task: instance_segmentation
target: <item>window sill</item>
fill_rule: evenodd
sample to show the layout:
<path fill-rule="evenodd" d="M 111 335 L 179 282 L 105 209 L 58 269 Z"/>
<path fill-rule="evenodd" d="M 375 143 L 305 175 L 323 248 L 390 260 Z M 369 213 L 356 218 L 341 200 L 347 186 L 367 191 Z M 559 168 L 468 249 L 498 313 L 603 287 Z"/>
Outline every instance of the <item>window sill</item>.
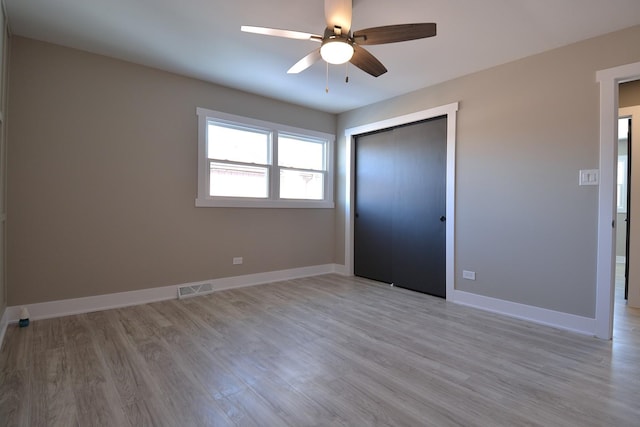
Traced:
<path fill-rule="evenodd" d="M 334 202 L 319 200 L 315 201 L 299 200 L 270 200 L 256 199 L 250 200 L 228 199 L 196 198 L 195 207 L 239 208 L 277 208 L 332 209 L 335 207 Z"/>

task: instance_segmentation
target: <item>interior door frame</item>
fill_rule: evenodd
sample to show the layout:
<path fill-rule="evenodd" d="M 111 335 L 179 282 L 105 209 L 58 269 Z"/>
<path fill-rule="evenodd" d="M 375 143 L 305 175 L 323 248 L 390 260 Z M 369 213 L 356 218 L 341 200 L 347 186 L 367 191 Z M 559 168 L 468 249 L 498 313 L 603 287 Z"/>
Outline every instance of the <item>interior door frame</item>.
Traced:
<path fill-rule="evenodd" d="M 346 149 L 346 168 L 345 179 L 346 183 L 345 200 L 345 265 L 346 273 L 351 276 L 354 274 L 354 217 L 355 149 L 355 137 L 358 135 L 417 122 L 428 119 L 443 116 L 447 116 L 446 170 L 446 298 L 450 299 L 454 296 L 455 282 L 455 171 L 456 145 L 457 113 L 459 107 L 459 102 L 453 103 L 375 122 L 351 128 L 345 129 Z"/>
<path fill-rule="evenodd" d="M 624 285 L 624 299 L 628 301 L 629 270 L 630 264 L 630 258 L 628 255 L 630 251 L 631 228 L 631 213 L 632 169 L 632 140 L 631 136 L 632 116 L 620 116 L 620 111 L 625 110 L 620 108 L 619 109 L 619 114 L 618 121 L 624 119 L 628 120 L 628 126 L 626 141 L 627 160 L 626 171 L 626 194 L 623 196 L 626 197 L 625 206 L 625 252 Z M 619 139 L 620 135 L 618 135 L 618 148 L 619 146 Z M 618 239 L 617 232 L 616 234 L 616 239 Z M 616 222 L 616 229 L 618 225 Z M 616 247 L 618 244 L 616 241 Z"/>
<path fill-rule="evenodd" d="M 617 133 L 617 125 L 619 104 L 618 100 L 619 84 L 630 81 L 640 80 L 640 62 L 634 63 L 598 71 L 595 78 L 600 85 L 600 111 L 599 116 L 600 144 L 599 157 L 600 179 L 598 195 L 598 234 L 595 322 L 595 336 L 604 339 L 611 339 L 613 335 L 613 324 L 615 281 L 615 244 L 616 197 Z"/>

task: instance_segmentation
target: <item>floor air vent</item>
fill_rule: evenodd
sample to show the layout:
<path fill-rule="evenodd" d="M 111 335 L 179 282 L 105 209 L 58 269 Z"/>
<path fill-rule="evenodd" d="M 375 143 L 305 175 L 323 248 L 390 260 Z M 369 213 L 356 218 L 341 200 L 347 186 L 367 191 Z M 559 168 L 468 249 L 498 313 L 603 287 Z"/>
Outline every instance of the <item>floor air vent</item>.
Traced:
<path fill-rule="evenodd" d="M 182 299 L 199 295 L 202 295 L 210 293 L 214 291 L 211 283 L 205 283 L 203 284 L 198 284 L 182 286 L 178 287 L 178 299 Z"/>

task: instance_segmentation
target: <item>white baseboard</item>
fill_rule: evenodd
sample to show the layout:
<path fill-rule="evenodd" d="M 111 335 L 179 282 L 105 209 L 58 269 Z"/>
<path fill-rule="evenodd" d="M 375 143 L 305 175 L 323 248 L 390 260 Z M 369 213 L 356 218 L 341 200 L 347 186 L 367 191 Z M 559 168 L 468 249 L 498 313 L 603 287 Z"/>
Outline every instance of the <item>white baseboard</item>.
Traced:
<path fill-rule="evenodd" d="M 0 326 L 18 322 L 21 308 L 27 307 L 30 320 L 38 320 L 124 307 L 177 298 L 178 287 L 183 286 L 210 283 L 215 291 L 237 288 L 318 275 L 333 273 L 340 273 L 340 266 L 335 264 L 321 265 L 246 275 L 189 283 L 132 291 L 79 298 L 7 307 Z"/>
<path fill-rule="evenodd" d="M 347 271 L 347 269 L 345 265 L 338 264 L 334 264 L 335 273 L 338 274 L 345 276 L 347 276 L 349 275 Z"/>
<path fill-rule="evenodd" d="M 556 311 L 493 298 L 462 291 L 455 291 L 451 299 L 448 295 L 447 300 L 456 303 L 532 322 L 586 335 L 595 336 L 595 332 L 596 322 L 594 318 L 589 318 Z"/>

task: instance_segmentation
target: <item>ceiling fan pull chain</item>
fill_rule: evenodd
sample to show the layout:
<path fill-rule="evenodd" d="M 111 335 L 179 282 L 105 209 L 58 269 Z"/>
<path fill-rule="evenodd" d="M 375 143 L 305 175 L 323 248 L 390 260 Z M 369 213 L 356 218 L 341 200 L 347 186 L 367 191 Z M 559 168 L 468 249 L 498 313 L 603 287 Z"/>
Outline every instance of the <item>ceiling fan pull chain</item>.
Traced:
<path fill-rule="evenodd" d="M 325 92 L 328 93 L 329 93 L 329 64 L 327 61 L 326 66 L 326 85 Z"/>
<path fill-rule="evenodd" d="M 345 64 L 345 73 L 346 71 L 345 83 L 349 83 L 349 62 L 348 62 L 346 63 Z"/>

